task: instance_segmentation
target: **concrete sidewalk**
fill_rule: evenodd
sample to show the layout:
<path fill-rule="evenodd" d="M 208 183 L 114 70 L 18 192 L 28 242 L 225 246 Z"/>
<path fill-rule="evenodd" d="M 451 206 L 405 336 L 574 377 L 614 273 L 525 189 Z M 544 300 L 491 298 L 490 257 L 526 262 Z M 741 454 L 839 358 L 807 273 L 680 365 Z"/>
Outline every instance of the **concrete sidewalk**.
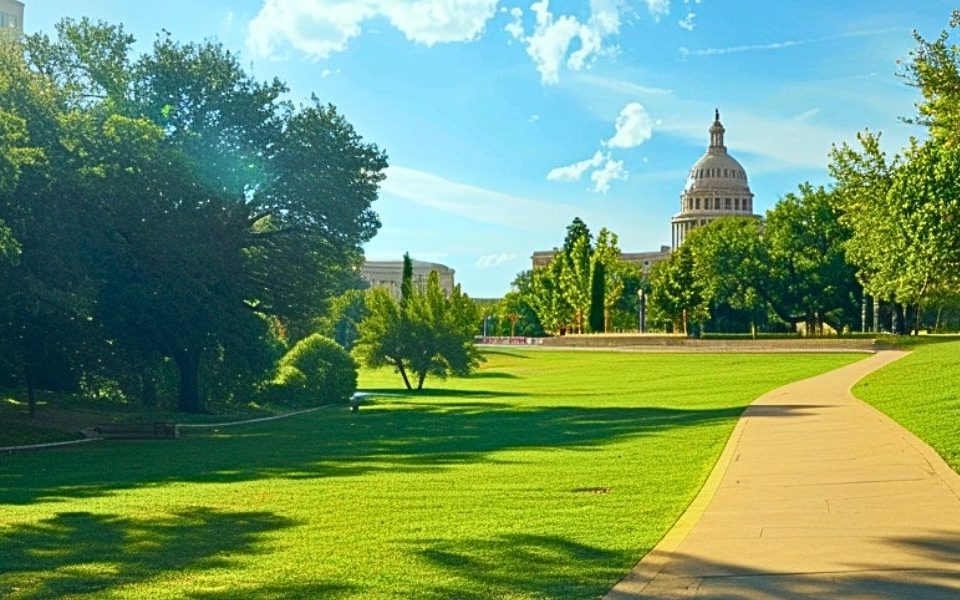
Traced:
<path fill-rule="evenodd" d="M 703 490 L 667 536 L 605 597 L 610 600 L 637 598 L 783 599 L 802 598 L 960 598 L 960 478 L 922 441 L 850 394 L 848 389 L 864 375 L 902 356 L 900 352 L 884 351 L 844 368 L 774 390 L 755 401 L 745 412 Z"/>

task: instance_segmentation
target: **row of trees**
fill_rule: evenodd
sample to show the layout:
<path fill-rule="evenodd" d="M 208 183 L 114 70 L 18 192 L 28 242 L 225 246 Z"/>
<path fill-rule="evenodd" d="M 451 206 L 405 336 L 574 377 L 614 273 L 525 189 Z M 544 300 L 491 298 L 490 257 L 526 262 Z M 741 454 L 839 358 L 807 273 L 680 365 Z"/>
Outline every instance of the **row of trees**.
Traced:
<path fill-rule="evenodd" d="M 838 331 L 860 326 L 862 289 L 856 277 L 856 268 L 848 261 L 845 250 L 850 238 L 850 231 L 841 221 L 834 192 L 804 184 L 796 193 L 787 194 L 767 213 L 765 221 L 744 217 L 721 218 L 693 231 L 669 259 L 654 266 L 650 276 L 651 321 L 665 328 L 686 333 L 695 327 L 719 331 L 755 331 L 759 328 L 794 330 L 801 322 L 811 330 L 821 330 L 825 324 Z"/>
<path fill-rule="evenodd" d="M 495 310 L 500 322 L 509 322 L 511 335 L 516 333 L 518 323 L 522 334 L 603 332 L 632 327 L 636 322 L 636 297 L 644 276 L 638 266 L 621 261 L 617 235 L 606 228 L 600 230 L 595 241 L 587 225 L 578 216 L 570 224 L 562 247 L 555 250 L 550 264 L 518 274 L 512 289 Z"/>
<path fill-rule="evenodd" d="M 930 42 L 915 34 L 917 48 L 903 65 L 902 76 L 922 93 L 916 118 L 905 120 L 927 127 L 926 141 L 913 140 L 901 153 L 889 157 L 882 149 L 879 134 L 860 133 L 857 148 L 844 143 L 833 148 L 828 169 L 833 181 L 828 188 L 801 184 L 798 190 L 783 197 L 762 221 L 750 218 L 722 218 L 692 232 L 681 247 L 651 270 L 648 281 L 638 280 L 649 293 L 651 325 L 675 332 L 769 330 L 794 331 L 803 323 L 808 331 L 824 331 L 824 325 L 836 331 L 876 328 L 883 314 L 886 327 L 898 333 L 920 329 L 924 315 L 932 316 L 930 326 L 940 326 L 944 309 L 960 310 L 960 47 L 951 42 L 951 31 Z M 594 251 L 579 219 L 570 228 L 568 238 L 551 265 L 520 276 L 501 310 L 528 320 L 531 313 L 547 332 L 608 330 L 610 308 L 633 297 L 626 292 L 615 237 L 599 237 Z M 584 314 L 602 305 L 608 317 L 604 327 L 584 325 Z M 592 277 L 606 280 L 604 301 L 599 286 L 590 287 Z M 954 12 L 949 26 L 954 30 L 960 25 L 960 12 Z"/>
<path fill-rule="evenodd" d="M 203 411 L 205 398 L 245 398 L 252 387 L 270 376 L 286 348 L 313 331 L 328 298 L 357 285 L 361 247 L 381 225 L 371 208 L 387 165 L 385 152 L 363 140 L 334 107 L 315 100 L 301 107 L 283 99 L 288 90 L 280 80 L 259 81 L 244 69 L 234 55 L 215 43 L 181 44 L 162 34 L 145 55 L 133 54 L 134 39 L 120 26 L 65 20 L 53 38 L 40 34 L 0 46 L 0 290 L 0 385 L 25 385 L 32 405 L 35 389 L 64 389 L 140 398 L 149 404 L 172 392 L 181 411 Z"/>

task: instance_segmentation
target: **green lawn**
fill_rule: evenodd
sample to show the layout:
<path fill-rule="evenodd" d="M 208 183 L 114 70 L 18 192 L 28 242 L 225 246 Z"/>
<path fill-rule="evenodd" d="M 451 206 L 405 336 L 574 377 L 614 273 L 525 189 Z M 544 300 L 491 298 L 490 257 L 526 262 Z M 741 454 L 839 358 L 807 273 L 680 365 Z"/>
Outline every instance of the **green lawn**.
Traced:
<path fill-rule="evenodd" d="M 592 598 L 600 596 L 655 544 L 692 499 L 712 467 L 744 405 L 764 391 L 859 359 L 854 355 L 643 354 L 543 351 L 490 352 L 483 370 L 467 380 L 427 381 L 434 388 L 419 396 L 384 397 L 355 414 L 339 407 L 285 420 L 164 442 L 103 442 L 72 450 L 0 456 L 0 597 L 33 599 L 87 595 L 111 598 Z M 362 374 L 361 386 L 396 392 L 399 377 L 385 371 Z"/>
<path fill-rule="evenodd" d="M 940 343 L 929 343 L 916 346 L 911 354 L 870 375 L 854 387 L 854 394 L 885 413 L 932 446 L 954 469 L 960 472 L 960 434 L 957 429 L 960 422 L 960 340 Z"/>

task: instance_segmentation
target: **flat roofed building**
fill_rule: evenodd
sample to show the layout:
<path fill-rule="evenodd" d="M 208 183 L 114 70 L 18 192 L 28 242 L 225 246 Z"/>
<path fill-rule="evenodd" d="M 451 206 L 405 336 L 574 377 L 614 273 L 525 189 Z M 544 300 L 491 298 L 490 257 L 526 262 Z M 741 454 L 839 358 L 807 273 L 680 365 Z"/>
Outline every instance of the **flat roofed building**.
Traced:
<path fill-rule="evenodd" d="M 372 287 L 383 287 L 392 293 L 395 297 L 399 298 L 402 279 L 403 261 L 365 261 L 361 269 L 361 277 Z M 454 270 L 442 264 L 413 260 L 413 283 L 421 290 L 425 288 L 430 272 L 437 271 L 439 278 L 440 285 L 447 295 L 451 294 L 455 285 Z"/>
<path fill-rule="evenodd" d="M 0 0 L 0 34 L 12 37 L 18 37 L 23 35 L 24 4 L 16 0 Z"/>
<path fill-rule="evenodd" d="M 622 252 L 620 256 L 620 260 L 626 263 L 639 265 L 646 271 L 655 264 L 670 257 L 671 250 L 670 246 L 661 246 L 658 251 L 636 252 Z M 549 265 L 552 261 L 556 253 L 556 249 L 548 251 L 535 251 L 531 257 L 532 268 L 540 267 Z"/>

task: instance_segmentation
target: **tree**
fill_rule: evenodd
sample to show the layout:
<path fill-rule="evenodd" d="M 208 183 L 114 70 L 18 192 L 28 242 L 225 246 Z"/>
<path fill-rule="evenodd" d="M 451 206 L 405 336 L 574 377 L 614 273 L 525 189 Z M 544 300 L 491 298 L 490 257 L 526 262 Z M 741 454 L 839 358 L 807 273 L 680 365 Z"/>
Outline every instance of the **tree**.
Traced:
<path fill-rule="evenodd" d="M 710 317 L 707 293 L 703 283 L 694 273 L 694 256 L 688 244 L 684 243 L 672 253 L 669 259 L 658 263 L 651 269 L 649 303 L 651 321 L 670 326 L 674 332 L 688 333 L 690 324 L 702 323 Z"/>
<path fill-rule="evenodd" d="M 202 369 L 206 356 L 241 357 L 263 331 L 264 315 L 276 320 L 296 339 L 309 332 L 328 298 L 356 285 L 363 244 L 375 234 L 380 222 L 371 208 L 386 166 L 385 153 L 362 140 L 336 108 L 316 101 L 298 108 L 280 99 L 287 89 L 280 81 L 257 82 L 224 47 L 214 43 L 181 44 L 161 35 L 147 55 L 132 55 L 133 39 L 119 27 L 65 20 L 58 27 L 57 39 L 31 35 L 25 44 L 30 69 L 11 66 L 15 91 L 10 104 L 26 109 L 30 136 L 47 154 L 45 163 L 18 184 L 16 203 L 0 198 L 0 214 L 24 250 L 12 283 L 18 290 L 0 308 L 0 337 L 26 349 L 17 356 L 42 355 L 39 349 L 27 351 L 26 341 L 46 340 L 73 354 L 93 345 L 117 348 L 139 366 L 168 357 L 179 367 L 179 409 L 194 412 L 203 410 Z M 82 329 L 81 343 L 66 345 L 64 333 Z M 23 359 L 29 389 L 30 372 L 46 372 Z M 30 100 L 22 94 L 32 86 L 42 89 Z M 39 294 L 56 301 L 36 302 Z"/>
<path fill-rule="evenodd" d="M 928 126 L 933 139 L 939 143 L 956 144 L 960 139 L 960 47 L 950 43 L 950 31 L 944 31 L 933 41 L 926 40 L 915 30 L 913 35 L 918 46 L 910 53 L 909 59 L 901 64 L 902 68 L 900 75 L 906 79 L 909 84 L 919 89 L 923 98 L 917 105 L 917 117 L 906 121 Z M 949 22 L 950 30 L 955 30 L 960 24 L 960 11 L 954 9 Z"/>
<path fill-rule="evenodd" d="M 592 332 L 605 332 L 605 282 L 606 278 L 605 273 L 605 267 L 603 262 L 594 261 L 591 277 L 591 296 L 589 314 L 589 327 Z"/>
<path fill-rule="evenodd" d="M 400 374 L 408 391 L 414 389 L 409 374 L 416 378 L 416 390 L 422 390 L 426 377 L 431 374 L 442 378 L 448 375 L 466 376 L 479 364 L 480 356 L 473 343 L 475 325 L 480 317 L 476 305 L 456 286 L 448 297 L 439 284 L 439 275 L 434 271 L 429 276 L 424 290 L 412 289 L 404 307 L 381 287 L 368 292 L 368 316 L 361 322 L 359 339 L 354 351 L 362 363 L 372 367 L 393 366 Z"/>
<path fill-rule="evenodd" d="M 348 350 L 352 349 L 359 335 L 359 324 L 367 314 L 364 290 L 354 289 L 345 292 L 329 301 L 326 314 L 318 320 L 318 328 L 319 332 L 335 341 Z"/>
<path fill-rule="evenodd" d="M 566 253 L 570 253 L 572 250 L 576 241 L 580 239 L 585 239 L 587 247 L 592 251 L 592 235 L 586 223 L 579 217 L 575 217 L 569 226 L 567 226 L 567 231 L 562 250 Z"/>
<path fill-rule="evenodd" d="M 602 228 L 598 234 L 594 251 L 593 258 L 595 265 L 603 265 L 603 314 L 604 320 L 603 331 L 609 331 L 612 319 L 612 310 L 622 301 L 625 290 L 625 279 L 628 275 L 629 268 L 621 261 L 621 252 L 618 246 L 618 238 L 616 234 L 606 228 Z"/>
<path fill-rule="evenodd" d="M 587 236 L 581 236 L 576 238 L 570 250 L 562 253 L 558 258 L 560 262 L 559 280 L 562 297 L 572 310 L 573 326 L 577 333 L 585 332 L 586 318 L 590 308 L 591 290 L 592 253 Z"/>
<path fill-rule="evenodd" d="M 763 229 L 763 242 L 769 259 L 769 277 L 762 289 L 762 294 L 780 319 L 792 325 L 802 321 L 815 325 L 824 321 L 839 332 L 846 326 L 854 328 L 858 319 L 862 289 L 856 279 L 856 268 L 847 259 L 845 248 L 851 235 L 851 229 L 841 222 L 841 213 L 837 193 L 805 183 L 800 185 L 797 193 L 788 193 L 767 213 Z"/>

